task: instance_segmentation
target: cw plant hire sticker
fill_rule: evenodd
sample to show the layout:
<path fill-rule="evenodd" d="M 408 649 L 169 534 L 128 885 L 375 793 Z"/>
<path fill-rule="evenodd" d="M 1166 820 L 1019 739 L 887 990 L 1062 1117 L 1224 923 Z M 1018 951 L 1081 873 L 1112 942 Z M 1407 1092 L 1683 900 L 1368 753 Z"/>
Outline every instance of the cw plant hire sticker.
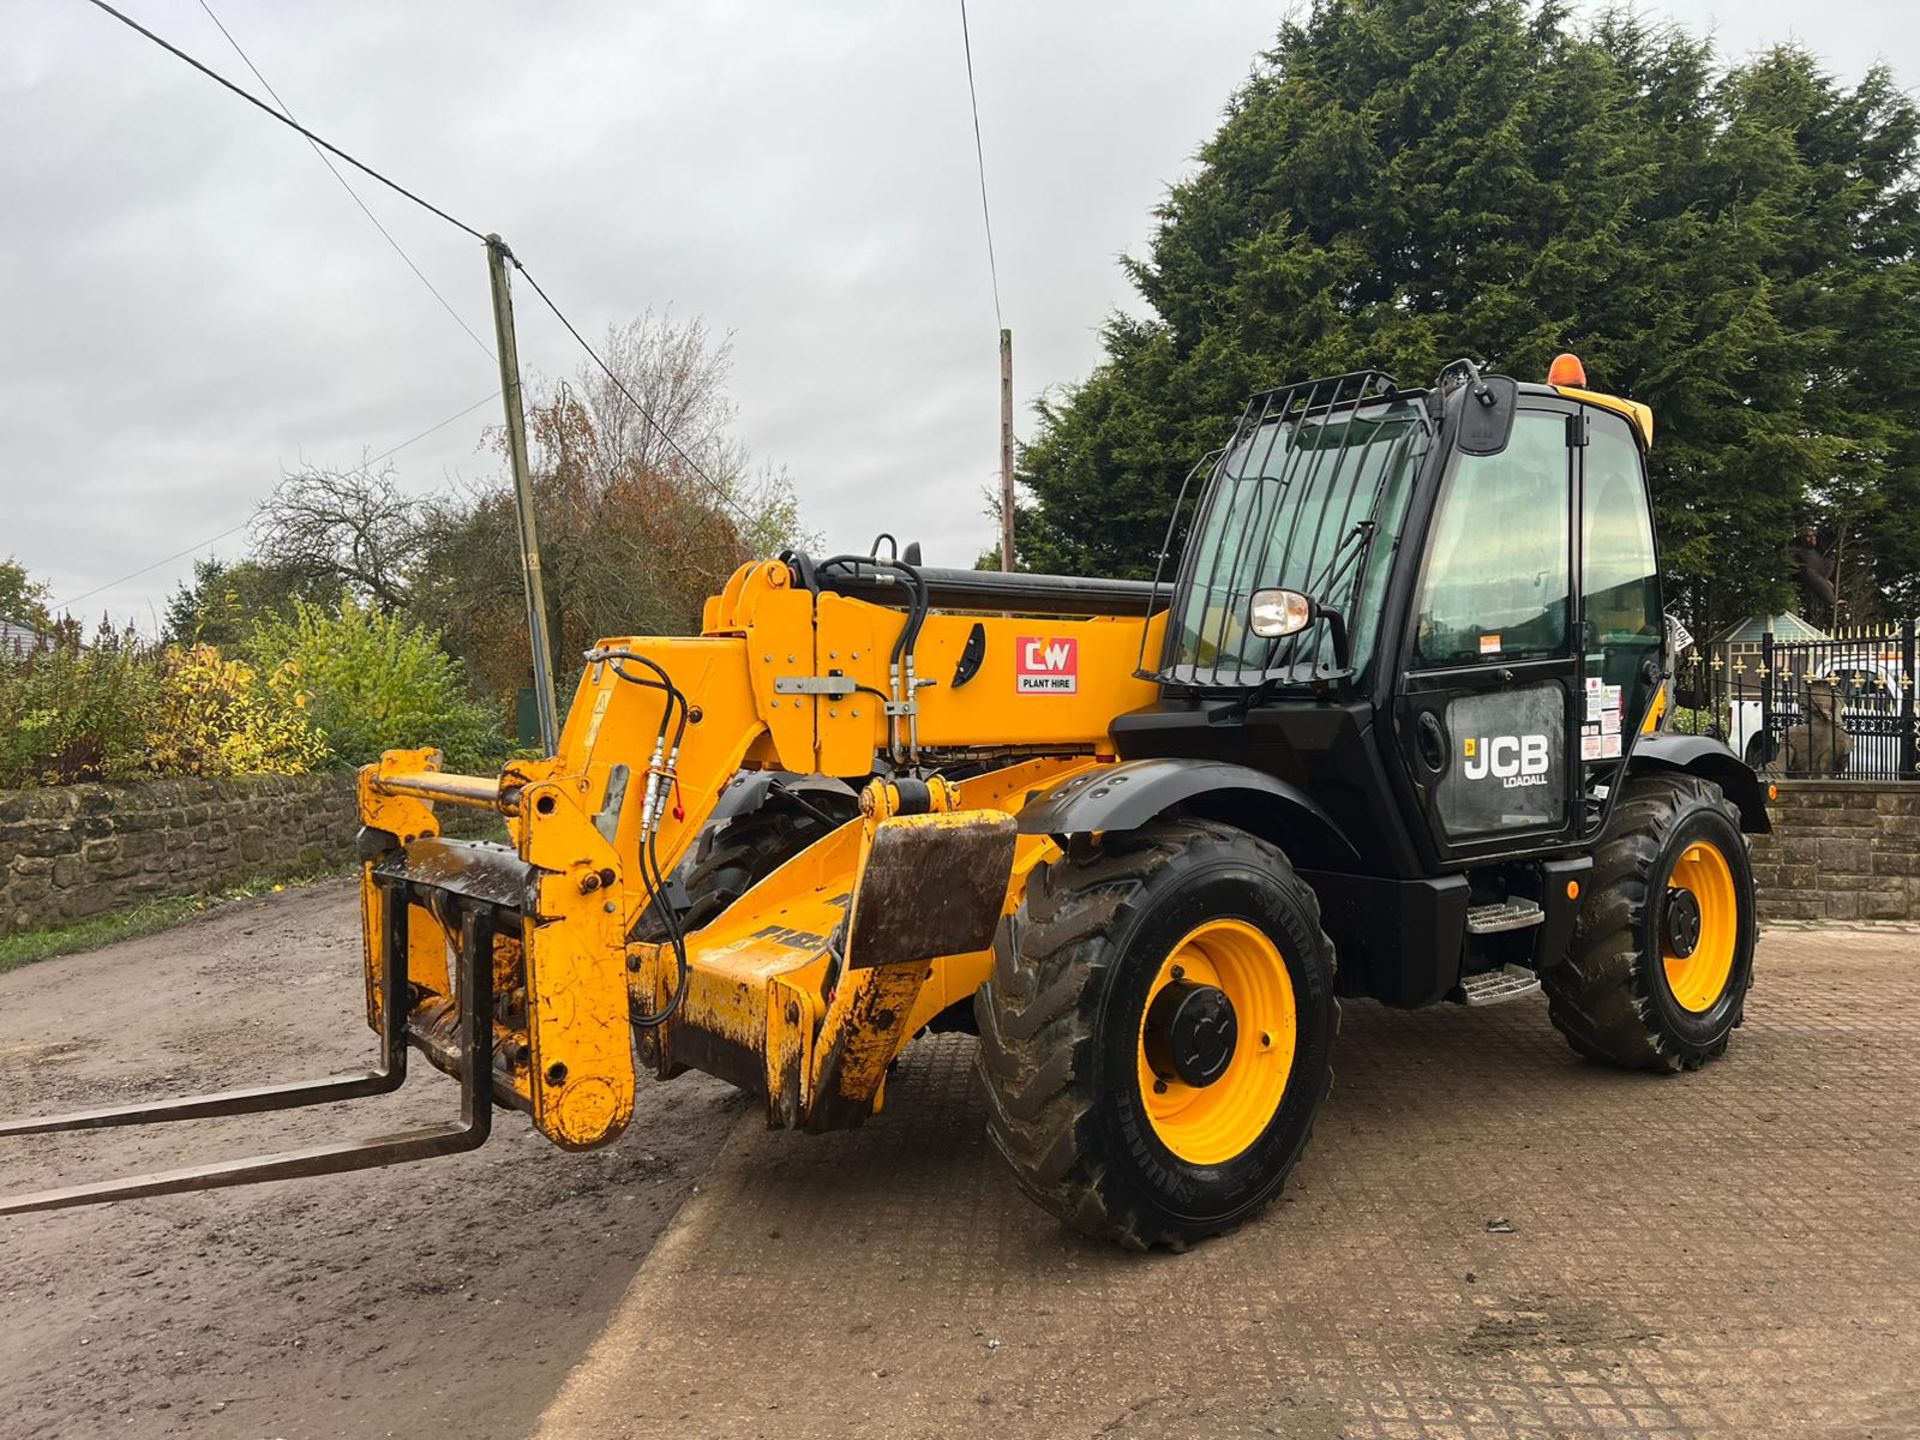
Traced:
<path fill-rule="evenodd" d="M 1015 646 L 1016 668 L 1016 692 L 1024 694 L 1072 694 L 1077 692 L 1078 662 L 1078 641 L 1076 637 L 1018 637 Z"/>

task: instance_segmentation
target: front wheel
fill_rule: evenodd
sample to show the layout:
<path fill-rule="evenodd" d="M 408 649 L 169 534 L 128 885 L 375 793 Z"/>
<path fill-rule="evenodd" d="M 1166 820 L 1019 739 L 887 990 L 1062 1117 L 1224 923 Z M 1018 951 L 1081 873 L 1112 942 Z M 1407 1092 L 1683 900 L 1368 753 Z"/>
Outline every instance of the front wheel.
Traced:
<path fill-rule="evenodd" d="M 1630 778 L 1599 845 L 1568 961 L 1541 972 L 1553 1022 L 1581 1055 L 1623 1067 L 1671 1071 L 1693 1069 L 1725 1051 L 1732 1030 L 1740 1024 L 1751 979 L 1756 930 L 1753 877 L 1737 809 L 1712 782 L 1684 774 L 1653 774 Z"/>
<path fill-rule="evenodd" d="M 1273 1197 L 1301 1152 L 1331 1080 L 1331 1056 L 1337 1021 L 1331 944 L 1320 929 L 1317 899 L 1279 850 L 1231 826 L 1178 820 L 1116 835 L 1034 872 L 1021 905 L 996 938 L 994 976 L 976 996 L 980 1071 L 989 1099 L 989 1136 L 1028 1195 L 1077 1229 L 1134 1248 L 1176 1246 L 1233 1228 Z"/>

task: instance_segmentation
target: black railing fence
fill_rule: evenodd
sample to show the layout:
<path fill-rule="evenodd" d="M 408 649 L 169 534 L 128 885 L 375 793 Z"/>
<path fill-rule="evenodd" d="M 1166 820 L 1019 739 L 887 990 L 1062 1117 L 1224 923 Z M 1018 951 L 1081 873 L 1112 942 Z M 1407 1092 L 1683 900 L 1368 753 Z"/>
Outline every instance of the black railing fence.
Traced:
<path fill-rule="evenodd" d="M 1920 737 L 1916 731 L 1916 622 L 1911 620 L 1848 628 L 1820 640 L 1779 641 L 1768 631 L 1756 645 L 1709 645 L 1692 650 L 1681 660 L 1676 677 L 1677 722 L 1722 737 L 1751 764 L 1784 778 L 1842 777 L 1873 780 L 1920 780 Z"/>

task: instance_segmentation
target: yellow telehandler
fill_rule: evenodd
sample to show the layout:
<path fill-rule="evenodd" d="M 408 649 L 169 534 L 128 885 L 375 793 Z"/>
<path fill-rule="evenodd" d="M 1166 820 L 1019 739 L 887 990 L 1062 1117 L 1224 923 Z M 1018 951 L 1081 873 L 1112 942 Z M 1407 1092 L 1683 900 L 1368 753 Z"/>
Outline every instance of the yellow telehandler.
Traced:
<path fill-rule="evenodd" d="M 1764 787 L 1723 744 L 1662 729 L 1670 665 L 1644 459 L 1653 421 L 1644 405 L 1592 392 L 1569 356 L 1541 386 L 1454 363 L 1427 389 L 1369 371 L 1303 382 L 1254 397 L 1226 446 L 1189 476 L 1152 583 L 930 569 L 915 551 L 747 563 L 707 602 L 699 636 L 607 638 L 590 651 L 555 753 L 484 778 L 443 773 L 432 750 L 390 752 L 358 777 L 366 1013 L 381 1050 L 366 1073 L 4 1124 L 6 1135 L 284 1109 L 395 1089 L 413 1051 L 460 1082 L 459 1119 L 411 1132 L 18 1197 L 0 1203 L 14 1213 L 389 1164 L 477 1147 L 502 1107 L 570 1150 L 606 1145 L 629 1123 L 637 1075 L 708 1071 L 762 1097 L 770 1126 L 816 1131 L 858 1125 L 883 1104 L 889 1066 L 916 1034 L 975 1031 L 992 1141 L 1033 1199 L 1074 1226 L 1132 1247 L 1181 1246 L 1236 1225 L 1274 1195 L 1303 1147 L 1330 1081 L 1338 998 L 1488 1004 L 1545 988 L 1551 1020 L 1584 1056 L 1663 1072 L 1695 1067 L 1726 1049 L 1752 977 L 1754 900 L 1745 833 L 1768 828 Z M 511 846 L 443 839 L 436 809 L 452 804 L 504 815 Z"/>

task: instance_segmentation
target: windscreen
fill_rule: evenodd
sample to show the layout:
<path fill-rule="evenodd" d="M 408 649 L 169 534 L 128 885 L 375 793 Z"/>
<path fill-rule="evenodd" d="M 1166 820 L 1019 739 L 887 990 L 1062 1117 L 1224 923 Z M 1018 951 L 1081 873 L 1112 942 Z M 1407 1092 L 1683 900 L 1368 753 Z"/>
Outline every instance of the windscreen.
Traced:
<path fill-rule="evenodd" d="M 1184 683 L 1229 685 L 1310 680 L 1334 669 L 1331 638 L 1322 622 L 1296 636 L 1274 641 L 1254 635 L 1247 625 L 1252 592 L 1275 587 L 1299 591 L 1346 616 L 1355 674 L 1365 672 L 1375 646 L 1385 585 L 1429 432 L 1423 411 L 1414 398 L 1370 403 L 1263 420 L 1243 429 L 1216 467 L 1192 530 L 1171 612 L 1163 679 Z"/>

